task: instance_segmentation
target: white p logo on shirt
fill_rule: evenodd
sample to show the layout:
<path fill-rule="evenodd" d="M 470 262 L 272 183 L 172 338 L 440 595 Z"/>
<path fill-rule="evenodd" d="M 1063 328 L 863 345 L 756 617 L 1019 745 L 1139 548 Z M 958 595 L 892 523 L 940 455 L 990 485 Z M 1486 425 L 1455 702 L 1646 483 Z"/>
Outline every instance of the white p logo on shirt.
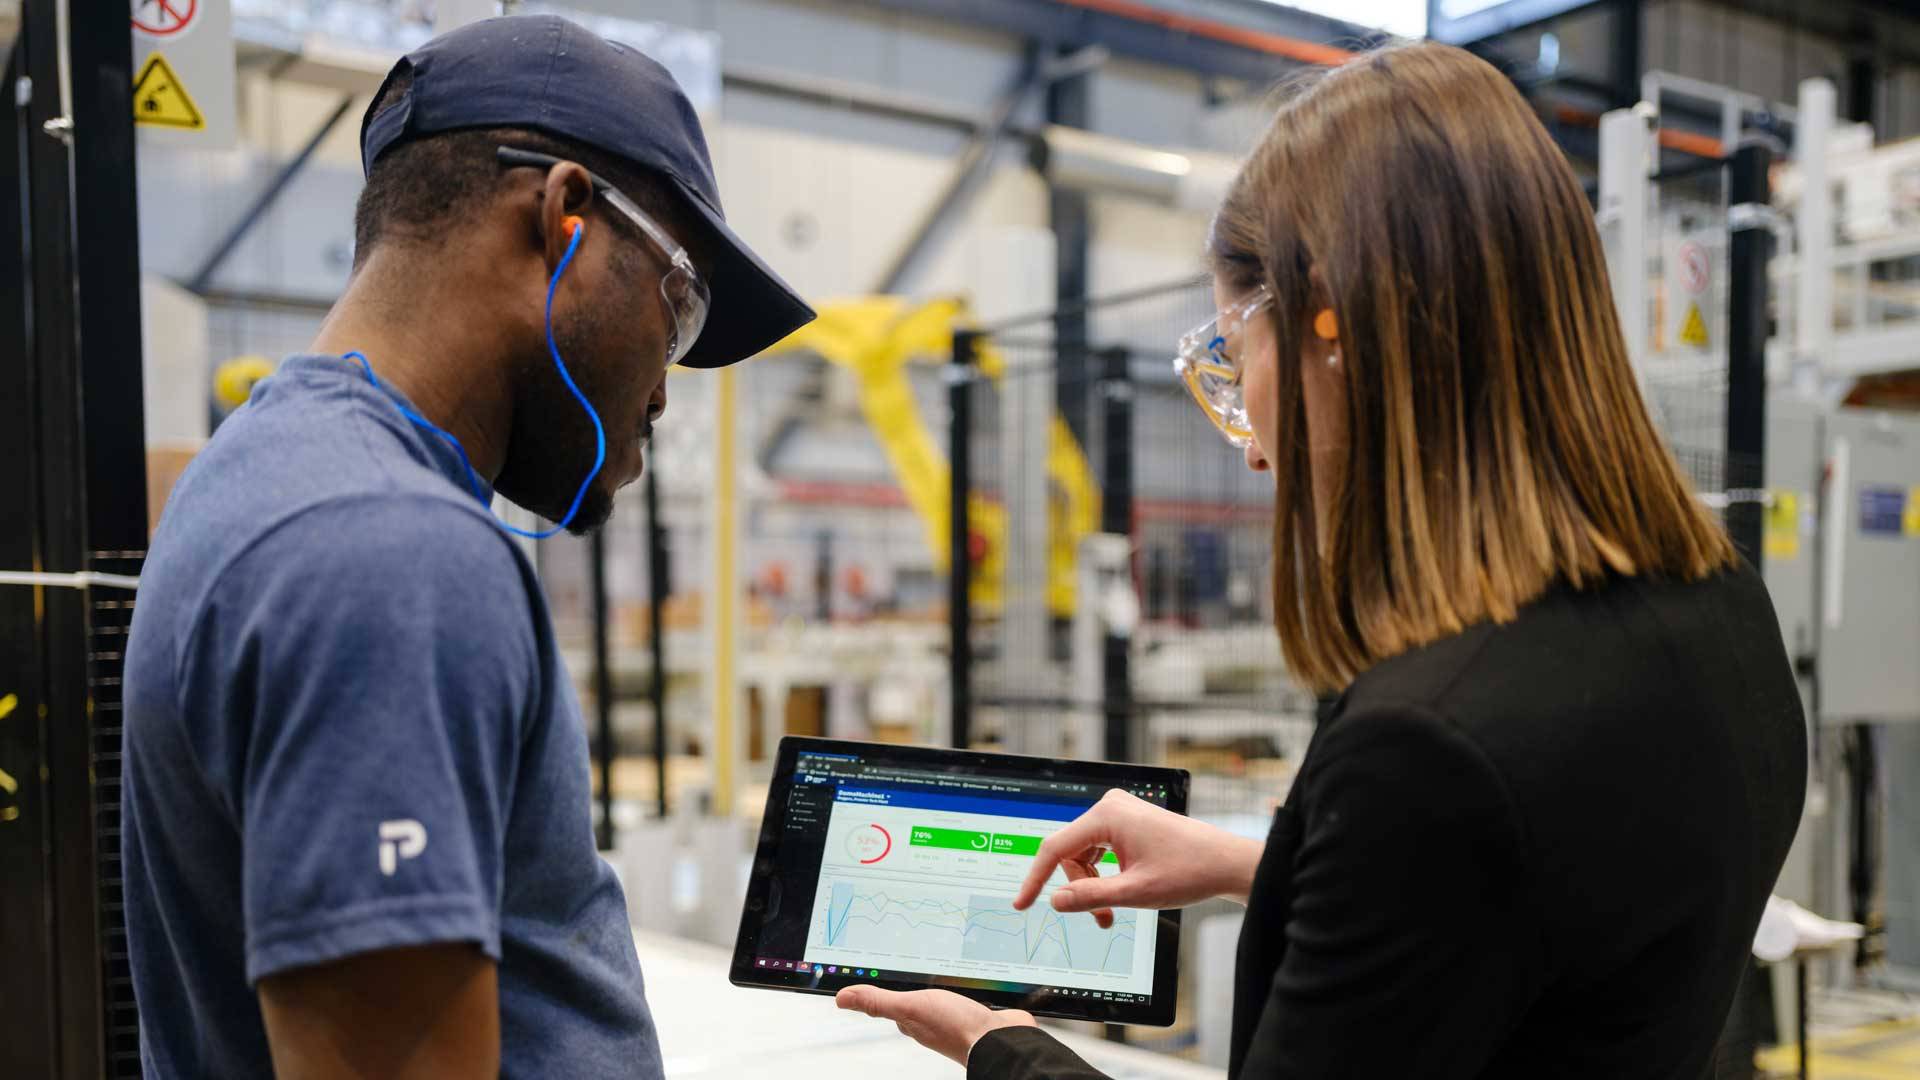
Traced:
<path fill-rule="evenodd" d="M 421 854 L 427 844 L 427 832 L 420 822 L 408 818 L 379 823 L 379 861 L 383 875 L 392 876 L 396 871 L 398 859 L 411 859 Z"/>

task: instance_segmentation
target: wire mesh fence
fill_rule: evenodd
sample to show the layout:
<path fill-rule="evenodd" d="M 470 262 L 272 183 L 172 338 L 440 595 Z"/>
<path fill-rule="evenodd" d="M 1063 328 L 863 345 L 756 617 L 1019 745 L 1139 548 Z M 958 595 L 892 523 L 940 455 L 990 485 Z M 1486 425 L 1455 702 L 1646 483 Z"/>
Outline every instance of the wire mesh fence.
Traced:
<path fill-rule="evenodd" d="M 1733 327 L 1729 179 L 1725 168 L 1711 167 L 1655 177 L 1650 183 L 1648 230 L 1648 354 L 1641 363 L 1647 409 L 1681 468 L 1704 502 L 1724 517 L 1731 506 L 1764 502 L 1764 453 L 1728 449 L 1731 338 Z"/>
<path fill-rule="evenodd" d="M 1721 170 L 1652 181 L 1649 222 L 1648 356 L 1643 365 L 1648 407 L 1685 473 L 1700 492 L 1722 492 L 1726 487 L 1725 433 L 1728 366 L 1726 309 L 1727 255 L 1726 201 Z"/>
<path fill-rule="evenodd" d="M 953 549 L 969 575 L 965 619 L 972 654 L 967 669 L 969 715 L 956 728 L 971 744 L 1047 755 L 1113 757 L 1185 767 L 1194 774 L 1192 811 L 1207 817 L 1263 816 L 1284 793 L 1311 731 L 1312 699 L 1289 682 L 1272 630 L 1269 588 L 1271 488 L 1218 433 L 1172 372 L 1173 343 L 1216 311 L 1204 278 L 1100 300 L 963 341 L 956 349 L 957 383 L 950 451 L 966 472 L 966 528 Z"/>

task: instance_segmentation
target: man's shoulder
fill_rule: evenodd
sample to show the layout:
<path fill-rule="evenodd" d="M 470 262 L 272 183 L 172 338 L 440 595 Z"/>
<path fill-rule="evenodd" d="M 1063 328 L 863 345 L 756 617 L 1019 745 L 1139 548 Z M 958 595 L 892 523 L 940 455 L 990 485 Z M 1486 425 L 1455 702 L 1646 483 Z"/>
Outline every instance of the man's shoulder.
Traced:
<path fill-rule="evenodd" d="M 339 678 L 366 679 L 392 694 L 409 686 L 391 665 L 417 664 L 422 678 L 504 679 L 501 701 L 512 701 L 541 674 L 548 641 L 537 579 L 527 561 L 479 510 L 447 500 L 386 492 L 316 502 L 266 527 L 215 563 L 178 582 L 158 582 L 151 596 L 143 576 L 141 606 L 163 611 L 135 611 L 141 672 L 156 676 L 164 663 L 186 712 L 203 714 L 195 725 L 228 723 L 224 702 L 230 684 L 272 680 L 262 692 L 283 700 Z M 283 720 L 298 711 L 288 705 L 271 710 Z"/>
<path fill-rule="evenodd" d="M 417 458 L 376 417 L 363 416 L 355 401 L 289 400 L 292 394 L 263 395 L 234 414 L 190 465 L 170 496 L 150 548 L 142 588 L 170 595 L 171 606 L 195 607 L 208 590 L 232 574 L 297 577 L 380 570 L 385 564 L 418 565 L 430 555 L 435 564 L 465 573 L 512 570 L 519 553 L 481 504 Z"/>
<path fill-rule="evenodd" d="M 386 588 L 398 599 L 430 588 L 473 589 L 522 577 L 531 571 L 516 546 L 499 530 L 484 507 L 454 494 L 428 494 L 401 489 L 339 494 L 289 510 L 230 552 L 217 574 L 235 588 L 258 590 L 270 585 L 284 593 L 289 590 L 347 590 L 363 594 L 372 589 Z"/>
<path fill-rule="evenodd" d="M 523 628 L 529 621 L 525 605 L 470 606 L 459 598 L 478 594 L 531 596 L 537 587 L 530 564 L 478 504 L 453 496 L 388 489 L 335 494 L 280 507 L 273 513 L 237 526 L 177 529 L 172 536 L 157 536 L 144 571 L 136 624 L 182 659 L 199 643 L 212 644 L 203 629 L 216 609 L 229 630 L 271 623 L 295 634 L 348 620 L 357 636 L 370 644 L 404 628 L 396 620 L 447 622 L 437 613 L 454 606 L 467 633 Z"/>

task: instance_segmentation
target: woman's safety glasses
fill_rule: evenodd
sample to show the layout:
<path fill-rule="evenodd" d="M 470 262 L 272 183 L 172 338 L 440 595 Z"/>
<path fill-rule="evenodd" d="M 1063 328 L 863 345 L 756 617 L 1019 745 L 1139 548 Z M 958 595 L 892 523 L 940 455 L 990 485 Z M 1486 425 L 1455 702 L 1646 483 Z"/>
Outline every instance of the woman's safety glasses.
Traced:
<path fill-rule="evenodd" d="M 1180 338 L 1173 367 L 1204 412 L 1231 445 L 1245 449 L 1253 440 L 1242 391 L 1243 335 L 1249 321 L 1272 306 L 1272 296 L 1263 285 L 1255 293 Z"/>
<path fill-rule="evenodd" d="M 625 195 L 601 177 L 588 170 L 588 175 L 597 193 L 644 234 L 670 263 L 670 269 L 661 279 L 660 291 L 673 327 L 673 334 L 667 346 L 668 365 L 677 364 L 688 353 L 704 328 L 710 304 L 709 290 L 697 273 L 687 250 Z M 550 168 L 565 159 L 541 153 L 510 147 L 498 147 L 497 158 L 504 166 Z"/>

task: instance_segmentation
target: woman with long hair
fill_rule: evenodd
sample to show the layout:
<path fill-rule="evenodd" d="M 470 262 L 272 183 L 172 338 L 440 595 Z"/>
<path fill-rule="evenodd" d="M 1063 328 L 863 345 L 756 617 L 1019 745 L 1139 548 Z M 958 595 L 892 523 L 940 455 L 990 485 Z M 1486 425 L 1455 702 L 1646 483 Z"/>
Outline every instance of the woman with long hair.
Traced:
<path fill-rule="evenodd" d="M 1324 716 L 1264 844 L 1238 838 L 1116 791 L 1044 843 L 1014 906 L 1032 905 L 1057 868 L 1069 878 L 1048 900 L 1060 912 L 1176 907 L 1225 896 L 1248 904 L 1238 955 L 1229 1075 L 1236 1077 L 1700 1078 L 1733 1001 L 1760 914 L 1799 823 L 1807 769 L 1802 709 L 1767 592 L 1684 481 L 1646 413 L 1626 353 L 1590 208 L 1571 169 L 1514 87 L 1490 66 L 1457 48 L 1424 43 L 1372 52 L 1330 71 L 1280 109 L 1219 208 L 1208 243 L 1219 317 L 1184 340 L 1175 365 L 1219 430 L 1274 480 L 1273 595 L 1276 627 L 1292 676 L 1339 699 Z M 997 1011 L 942 990 L 896 993 L 861 985 L 841 991 L 839 1004 L 885 1018 L 981 1078 L 1082 1078 L 1100 1075 L 1015 1010 Z M 1119 873 L 1097 873 L 1104 851 L 1118 853 Z"/>

